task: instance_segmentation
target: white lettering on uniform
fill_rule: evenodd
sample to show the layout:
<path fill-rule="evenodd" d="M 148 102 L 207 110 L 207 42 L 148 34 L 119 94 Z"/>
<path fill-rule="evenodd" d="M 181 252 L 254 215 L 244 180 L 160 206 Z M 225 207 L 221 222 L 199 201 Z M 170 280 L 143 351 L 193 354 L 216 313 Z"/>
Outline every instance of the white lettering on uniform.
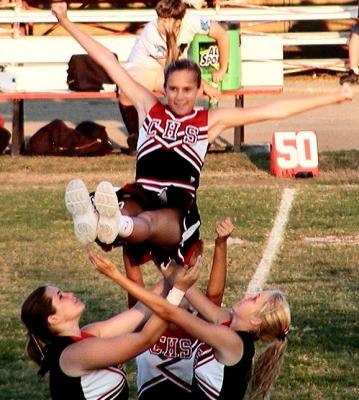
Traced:
<path fill-rule="evenodd" d="M 162 136 L 165 139 L 173 141 L 177 140 L 177 134 L 181 124 L 179 121 L 169 120 L 167 120 L 164 132 Z"/>

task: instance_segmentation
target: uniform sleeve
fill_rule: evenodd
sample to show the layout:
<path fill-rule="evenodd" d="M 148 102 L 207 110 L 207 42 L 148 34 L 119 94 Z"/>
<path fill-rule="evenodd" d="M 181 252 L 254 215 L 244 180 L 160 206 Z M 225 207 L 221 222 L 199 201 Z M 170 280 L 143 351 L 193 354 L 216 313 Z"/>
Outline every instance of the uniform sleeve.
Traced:
<path fill-rule="evenodd" d="M 209 18 L 203 16 L 199 16 L 194 14 L 186 13 L 185 17 L 186 21 L 186 22 L 194 34 L 208 34 L 210 29 L 211 21 Z"/>

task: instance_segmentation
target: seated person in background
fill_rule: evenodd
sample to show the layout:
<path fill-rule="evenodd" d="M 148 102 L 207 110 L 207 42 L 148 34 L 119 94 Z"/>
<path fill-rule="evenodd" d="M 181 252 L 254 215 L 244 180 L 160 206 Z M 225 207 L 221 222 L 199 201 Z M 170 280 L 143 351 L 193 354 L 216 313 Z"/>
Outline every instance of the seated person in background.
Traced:
<path fill-rule="evenodd" d="M 213 82 L 218 83 L 222 80 L 228 66 L 229 48 L 229 39 L 227 33 L 219 23 L 186 11 L 186 7 L 182 0 L 160 0 L 156 6 L 157 19 L 147 23 L 136 42 L 130 54 L 125 68 L 130 76 L 150 91 L 163 92 L 164 74 L 164 67 L 170 63 L 180 58 L 186 58 L 189 46 L 196 34 L 207 34 L 217 42 L 219 53 L 219 70 L 213 72 Z M 119 96 L 119 105 L 124 123 L 128 132 L 128 144 L 130 153 L 135 153 L 139 131 L 138 113 L 130 98 L 121 90 Z M 219 97 L 219 91 L 204 81 L 202 83 L 204 92 L 211 97 Z"/>
<path fill-rule="evenodd" d="M 359 21 L 352 28 L 349 40 L 349 72 L 344 75 L 340 78 L 340 84 L 349 83 L 353 84 L 358 83 L 359 73 Z"/>

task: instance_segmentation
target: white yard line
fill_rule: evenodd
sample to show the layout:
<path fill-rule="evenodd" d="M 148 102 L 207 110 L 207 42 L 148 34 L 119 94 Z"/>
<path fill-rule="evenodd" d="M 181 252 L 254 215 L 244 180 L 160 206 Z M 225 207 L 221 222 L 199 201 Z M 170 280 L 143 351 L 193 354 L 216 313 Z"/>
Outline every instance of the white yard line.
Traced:
<path fill-rule="evenodd" d="M 261 260 L 251 280 L 248 285 L 247 290 L 249 292 L 254 292 L 259 290 L 262 288 L 266 281 L 270 272 L 271 265 L 277 253 L 283 238 L 284 231 L 295 194 L 295 189 L 290 189 L 284 189 L 281 202 L 274 224 Z"/>

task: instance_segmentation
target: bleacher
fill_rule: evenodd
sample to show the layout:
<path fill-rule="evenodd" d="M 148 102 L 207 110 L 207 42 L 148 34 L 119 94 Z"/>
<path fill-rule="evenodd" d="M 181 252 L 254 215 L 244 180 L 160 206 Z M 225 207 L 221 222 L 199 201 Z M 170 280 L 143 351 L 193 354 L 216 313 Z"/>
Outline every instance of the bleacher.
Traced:
<path fill-rule="evenodd" d="M 247 3 L 242 7 L 215 7 L 191 11 L 230 25 L 240 27 L 241 33 L 241 89 L 236 91 L 228 91 L 227 95 L 235 96 L 235 106 L 244 106 L 244 95 L 270 93 L 279 93 L 283 85 L 283 74 L 319 69 L 336 70 L 344 70 L 347 55 L 327 58 L 328 49 L 340 46 L 345 48 L 350 28 L 354 22 L 358 12 L 357 6 L 349 5 L 271 6 L 251 5 Z M 0 33 L 8 32 L 0 37 L 0 64 L 16 77 L 17 87 L 13 93 L 0 93 L 0 99 L 14 101 L 12 155 L 19 155 L 24 136 L 23 117 L 24 99 L 79 98 L 79 94 L 67 92 L 66 75 L 67 63 L 72 54 L 83 53 L 81 47 L 71 38 L 56 30 L 57 22 L 49 9 L 35 9 L 23 6 L 19 0 L 0 2 L 7 7 L 0 7 Z M 85 24 L 91 30 L 95 24 L 97 31 L 102 33 L 95 37 L 117 54 L 121 62 L 125 62 L 136 37 L 134 33 L 122 32 L 116 35 L 113 28 L 108 29 L 108 23 L 111 27 L 123 24 L 129 26 L 142 24 L 155 18 L 154 8 L 85 8 L 69 9 L 69 18 L 75 22 Z M 344 20 L 348 22 L 345 30 L 336 32 L 328 31 L 284 32 L 280 30 L 273 32 L 268 31 L 267 24 L 293 22 L 304 22 L 316 25 L 320 22 Z M 290 48 L 314 47 L 322 50 L 321 57 L 311 58 L 299 57 L 290 59 L 286 57 L 286 50 Z M 244 128 L 235 131 L 234 149 L 239 151 L 244 139 Z M 83 98 L 116 98 L 115 94 L 82 93 Z M 46 24 L 45 34 L 37 34 L 37 28 Z M 23 35 L 28 31 L 23 27 L 30 24 L 33 35 Z"/>

